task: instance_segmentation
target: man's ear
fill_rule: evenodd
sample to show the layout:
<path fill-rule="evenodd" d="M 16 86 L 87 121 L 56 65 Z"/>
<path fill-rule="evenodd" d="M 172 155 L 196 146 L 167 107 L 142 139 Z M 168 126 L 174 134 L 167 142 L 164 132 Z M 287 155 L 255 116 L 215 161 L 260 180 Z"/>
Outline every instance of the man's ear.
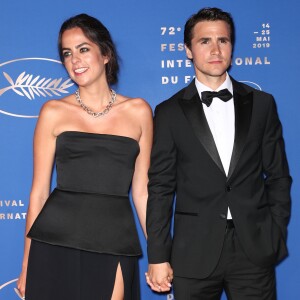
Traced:
<path fill-rule="evenodd" d="M 191 51 L 185 43 L 185 47 L 186 55 L 187 57 L 192 60 L 193 58 L 192 52 Z"/>

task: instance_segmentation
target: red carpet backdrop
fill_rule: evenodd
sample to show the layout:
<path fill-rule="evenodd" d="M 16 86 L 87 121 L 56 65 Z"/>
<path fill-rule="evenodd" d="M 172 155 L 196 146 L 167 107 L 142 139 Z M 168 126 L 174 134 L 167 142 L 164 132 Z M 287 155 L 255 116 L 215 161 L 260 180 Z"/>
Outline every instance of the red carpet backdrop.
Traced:
<path fill-rule="evenodd" d="M 289 228 L 288 244 L 290 256 L 277 267 L 278 300 L 300 300 L 299 281 L 300 257 L 300 242 L 299 238 L 300 218 L 299 186 L 300 172 L 299 164 L 300 160 L 300 97 L 298 92 L 300 63 L 299 57 L 300 41 L 298 14 L 300 3 L 296 0 L 274 2 L 270 0 L 259 1 L 217 0 L 207 0 L 139 1 L 135 0 L 119 1 L 48 0 L 42 1 L 34 0 L 24 1 L 13 0 L 1 2 L 0 17 L 0 155 L 1 162 L 0 177 L 0 300 L 15 300 L 19 299 L 14 289 L 21 267 L 25 221 L 32 176 L 32 141 L 34 129 L 41 105 L 50 99 L 56 99 L 75 91 L 76 87 L 70 80 L 59 60 L 57 49 L 57 33 L 63 21 L 73 15 L 84 12 L 98 18 L 108 27 L 116 44 L 121 60 L 120 82 L 114 88 L 120 93 L 130 96 L 139 96 L 147 100 L 153 108 L 160 102 L 169 97 L 191 81 L 194 73 L 191 62 L 186 58 L 183 43 L 183 29 L 186 19 L 201 8 L 207 6 L 216 6 L 232 13 L 236 26 L 236 42 L 230 74 L 238 80 L 273 94 L 277 102 L 279 114 L 283 125 L 287 153 L 294 182 L 292 189 L 292 216 Z M 140 270 L 142 299 L 157 300 L 161 299 L 168 300 L 174 299 L 172 294 L 157 295 L 151 292 L 144 280 L 144 273 L 147 268 L 146 241 L 138 224 L 144 255 L 140 260 Z M 55 187 L 55 172 L 52 180 Z"/>

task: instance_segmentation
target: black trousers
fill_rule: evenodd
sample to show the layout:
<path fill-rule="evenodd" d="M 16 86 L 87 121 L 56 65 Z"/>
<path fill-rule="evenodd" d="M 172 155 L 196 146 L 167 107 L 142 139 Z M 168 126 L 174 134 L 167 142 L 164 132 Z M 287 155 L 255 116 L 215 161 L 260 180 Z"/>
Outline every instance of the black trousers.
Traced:
<path fill-rule="evenodd" d="M 202 279 L 195 279 L 179 277 L 174 277 L 173 285 L 174 287 L 174 295 L 176 300 L 219 300 L 224 289 L 228 300 L 276 300 L 276 293 L 275 272 L 274 267 L 270 268 L 263 268 L 253 264 L 245 255 L 241 247 L 233 225 L 229 222 L 226 230 L 226 234 L 221 256 L 217 266 L 213 273 L 208 278 Z"/>

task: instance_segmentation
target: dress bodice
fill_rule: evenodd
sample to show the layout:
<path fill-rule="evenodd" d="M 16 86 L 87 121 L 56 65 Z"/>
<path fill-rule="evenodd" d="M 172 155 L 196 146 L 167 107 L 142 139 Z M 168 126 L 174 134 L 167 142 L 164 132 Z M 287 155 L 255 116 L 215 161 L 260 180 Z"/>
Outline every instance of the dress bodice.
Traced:
<path fill-rule="evenodd" d="M 56 150 L 57 188 L 53 190 L 40 213 L 28 233 L 28 237 L 42 242 L 89 251 L 122 255 L 141 255 L 141 249 L 136 229 L 135 222 L 128 194 L 134 170 L 136 158 L 139 152 L 139 146 L 137 141 L 131 138 L 122 136 L 89 133 L 73 131 L 65 131 L 57 137 Z"/>
<path fill-rule="evenodd" d="M 57 138 L 56 153 L 57 187 L 62 190 L 97 193 L 115 195 L 127 195 L 131 182 L 135 165 L 135 160 L 139 152 L 139 146 L 136 140 L 128 137 L 122 136 L 71 131 L 62 132 Z"/>

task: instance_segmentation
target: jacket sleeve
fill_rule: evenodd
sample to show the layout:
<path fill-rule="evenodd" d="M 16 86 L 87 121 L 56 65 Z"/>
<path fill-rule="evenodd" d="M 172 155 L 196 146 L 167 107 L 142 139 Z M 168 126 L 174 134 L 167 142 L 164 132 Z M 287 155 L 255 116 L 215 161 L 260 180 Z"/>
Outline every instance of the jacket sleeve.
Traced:
<path fill-rule="evenodd" d="M 282 127 L 278 117 L 275 101 L 272 97 L 268 111 L 266 126 L 263 138 L 262 153 L 264 173 L 265 175 L 265 185 L 272 216 L 274 221 L 281 229 L 285 241 L 287 237 L 287 226 L 289 221 L 291 205 L 290 192 L 291 184 L 292 180 L 289 174 L 288 162 L 286 157 L 284 141 L 282 135 Z"/>
<path fill-rule="evenodd" d="M 148 259 L 149 263 L 156 263 L 169 262 L 170 258 L 172 244 L 172 240 L 170 231 L 171 225 L 173 206 L 174 195 L 176 187 L 176 147 L 171 132 L 169 119 L 170 117 L 167 107 L 160 105 L 155 109 L 154 126 L 154 137 L 151 158 L 151 165 L 149 171 L 147 214 L 146 222 L 148 239 Z"/>

